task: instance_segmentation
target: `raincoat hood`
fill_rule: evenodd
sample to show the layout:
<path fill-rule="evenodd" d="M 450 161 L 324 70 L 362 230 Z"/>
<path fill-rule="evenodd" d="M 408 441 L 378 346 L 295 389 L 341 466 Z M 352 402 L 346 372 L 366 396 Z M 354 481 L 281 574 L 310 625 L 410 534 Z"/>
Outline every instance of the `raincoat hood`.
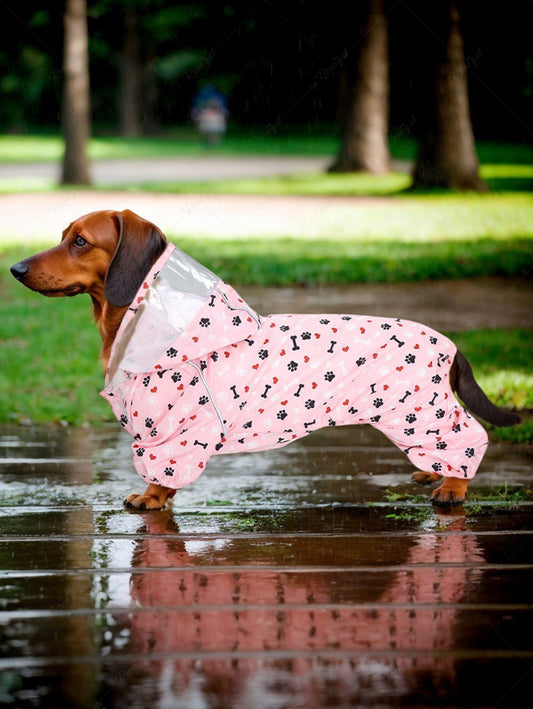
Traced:
<path fill-rule="evenodd" d="M 106 399 L 109 392 L 131 375 L 160 370 L 202 357 L 218 348 L 238 342 L 254 335 L 260 326 L 260 318 L 231 287 L 220 280 L 216 275 L 172 244 L 169 244 L 148 274 L 122 321 L 113 344 L 106 373 L 106 385 L 102 394 Z M 216 335 L 207 329 L 214 317 L 219 324 Z"/>

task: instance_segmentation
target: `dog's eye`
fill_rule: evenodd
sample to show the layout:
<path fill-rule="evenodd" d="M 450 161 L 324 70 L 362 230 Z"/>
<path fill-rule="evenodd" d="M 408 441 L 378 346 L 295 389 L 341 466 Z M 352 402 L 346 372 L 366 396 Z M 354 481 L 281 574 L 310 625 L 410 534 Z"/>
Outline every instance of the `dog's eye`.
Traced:
<path fill-rule="evenodd" d="M 77 235 L 74 240 L 74 245 L 78 247 L 82 247 L 86 245 L 88 243 L 87 242 L 81 235 Z"/>

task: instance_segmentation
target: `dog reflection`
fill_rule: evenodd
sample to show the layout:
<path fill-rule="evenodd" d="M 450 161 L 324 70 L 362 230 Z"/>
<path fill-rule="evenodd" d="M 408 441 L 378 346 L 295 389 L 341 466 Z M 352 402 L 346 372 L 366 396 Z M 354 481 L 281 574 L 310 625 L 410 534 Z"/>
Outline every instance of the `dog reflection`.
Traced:
<path fill-rule="evenodd" d="M 175 706 L 190 706 L 195 697 L 217 697 L 210 706 L 250 706 L 251 701 L 288 701 L 295 696 L 308 707 L 324 701 L 368 701 L 375 696 L 415 696 L 419 686 L 450 685 L 454 678 L 453 661 L 438 652 L 453 649 L 458 613 L 455 607 L 478 582 L 481 572 L 472 565 L 484 560 L 474 536 L 458 534 L 443 535 L 427 533 L 414 538 L 404 557 L 387 560 L 383 572 L 375 566 L 375 544 L 360 552 L 355 538 L 346 538 L 358 563 L 348 564 L 340 538 L 334 539 L 340 546 L 337 558 L 315 560 L 316 571 L 307 559 L 287 559 L 283 540 L 250 538 L 188 541 L 181 539 L 171 512 L 144 515 L 140 539 L 133 555 L 130 588 L 132 611 L 116 628 L 127 624 L 130 634 L 128 652 L 139 658 L 131 669 L 128 685 L 148 694 L 143 701 L 163 696 Z M 465 517 L 460 515 L 447 524 L 448 531 L 463 531 Z M 122 698 L 126 704 L 127 688 L 123 688 Z"/>

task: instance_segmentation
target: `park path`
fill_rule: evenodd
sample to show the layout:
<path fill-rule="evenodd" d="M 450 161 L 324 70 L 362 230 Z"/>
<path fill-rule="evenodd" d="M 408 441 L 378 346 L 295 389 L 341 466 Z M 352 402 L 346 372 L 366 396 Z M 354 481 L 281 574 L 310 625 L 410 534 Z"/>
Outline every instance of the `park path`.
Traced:
<path fill-rule="evenodd" d="M 91 175 L 94 183 L 102 186 L 107 184 L 160 181 L 196 181 L 241 178 L 261 177 L 271 175 L 283 175 L 310 172 L 319 172 L 325 170 L 331 158 L 315 157 L 267 155 L 261 156 L 243 155 L 237 157 L 218 155 L 185 156 L 162 158 L 144 158 L 92 160 L 91 165 Z M 56 162 L 38 162 L 34 163 L 0 164 L 0 179 L 9 177 L 14 178 L 36 177 L 58 181 L 60 173 L 60 165 Z"/>
<path fill-rule="evenodd" d="M 242 238 L 258 236 L 284 237 L 289 235 L 307 237 L 317 234 L 317 224 L 323 229 L 330 226 L 333 234 L 335 226 L 357 220 L 360 209 L 385 204 L 391 209 L 395 208 L 395 200 L 387 197 L 345 197 L 199 194 L 169 194 L 127 191 L 64 190 L 66 191 L 0 194 L 1 225 L 0 243 L 10 241 L 20 242 L 57 241 L 64 227 L 82 214 L 101 209 L 131 209 L 157 224 L 163 231 L 176 235 L 206 235 L 227 238 Z"/>
<path fill-rule="evenodd" d="M 129 184 L 142 182 L 187 181 L 198 182 L 206 180 L 213 180 L 301 174 L 325 171 L 331 162 L 331 157 L 272 155 L 255 155 L 227 156 L 218 154 L 212 155 L 170 157 L 92 160 L 91 165 L 91 175 L 94 183 L 100 187 L 113 184 Z M 50 180 L 59 180 L 61 166 L 56 162 L 36 162 L 34 163 L 0 163 L 0 180 L 8 178 L 38 178 Z M 408 171 L 411 163 L 403 161 L 394 161 L 394 169 L 401 171 Z"/>

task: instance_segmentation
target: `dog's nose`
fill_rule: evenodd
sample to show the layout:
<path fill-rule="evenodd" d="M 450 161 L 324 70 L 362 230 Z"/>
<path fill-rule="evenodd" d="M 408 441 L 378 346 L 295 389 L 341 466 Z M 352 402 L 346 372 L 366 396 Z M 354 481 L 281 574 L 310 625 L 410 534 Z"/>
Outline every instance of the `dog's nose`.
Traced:
<path fill-rule="evenodd" d="M 18 263 L 11 266 L 10 270 L 12 274 L 17 280 L 22 281 L 28 273 L 29 269 L 28 265 L 23 261 Z"/>

